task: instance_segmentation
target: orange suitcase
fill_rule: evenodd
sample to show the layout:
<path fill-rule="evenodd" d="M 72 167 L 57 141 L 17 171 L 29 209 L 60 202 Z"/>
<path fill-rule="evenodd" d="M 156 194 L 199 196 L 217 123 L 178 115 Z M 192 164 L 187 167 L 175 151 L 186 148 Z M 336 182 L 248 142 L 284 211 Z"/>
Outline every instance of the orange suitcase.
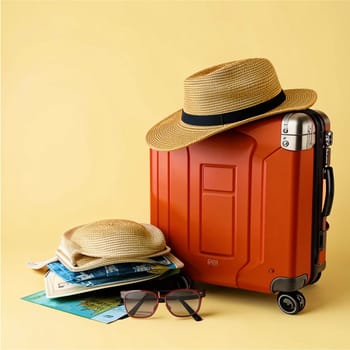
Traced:
<path fill-rule="evenodd" d="M 308 109 L 302 112 L 280 115 L 253 122 L 216 135 L 185 148 L 173 152 L 150 150 L 151 170 L 151 223 L 161 228 L 174 252 L 185 264 L 185 270 L 193 281 L 276 294 L 279 307 L 288 314 L 295 314 L 305 307 L 305 299 L 299 289 L 318 280 L 326 264 L 325 253 L 328 224 L 326 219 L 331 210 L 334 193 L 333 169 L 330 165 L 330 147 L 332 143 L 332 134 L 329 120 L 325 114 Z"/>

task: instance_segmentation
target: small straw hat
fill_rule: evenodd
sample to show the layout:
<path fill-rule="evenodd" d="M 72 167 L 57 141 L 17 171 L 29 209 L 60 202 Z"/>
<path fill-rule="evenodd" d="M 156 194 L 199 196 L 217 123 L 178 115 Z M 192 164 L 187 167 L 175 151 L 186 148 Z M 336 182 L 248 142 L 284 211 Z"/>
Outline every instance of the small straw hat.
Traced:
<path fill-rule="evenodd" d="M 252 121 L 283 113 L 306 109 L 313 105 L 317 98 L 316 92 L 309 89 L 293 89 L 283 90 L 280 84 L 274 68 L 269 60 L 262 58 L 252 58 L 225 63 L 211 67 L 198 72 L 185 79 L 184 86 L 184 102 L 183 109 L 177 111 L 154 126 L 148 131 L 146 138 L 147 142 L 152 149 L 169 151 L 184 147 L 224 131 Z"/>
<path fill-rule="evenodd" d="M 168 254 L 170 249 L 166 244 L 164 236 L 161 230 L 154 226 L 149 224 L 141 224 L 128 220 L 111 219 L 109 220 L 102 220 L 76 227 L 64 233 L 56 253 L 57 258 L 71 271 L 83 271 L 94 268 L 117 263 L 132 262 L 147 262 L 150 258 Z"/>

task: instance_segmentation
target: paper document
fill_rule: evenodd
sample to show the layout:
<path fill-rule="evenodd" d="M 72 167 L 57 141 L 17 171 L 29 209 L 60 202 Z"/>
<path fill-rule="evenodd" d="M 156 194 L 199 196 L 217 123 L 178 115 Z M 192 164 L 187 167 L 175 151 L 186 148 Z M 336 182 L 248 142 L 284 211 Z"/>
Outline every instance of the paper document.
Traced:
<path fill-rule="evenodd" d="M 81 295 L 72 297 L 53 299 L 47 298 L 45 291 L 41 291 L 22 298 L 23 300 L 37 304 L 83 317 L 105 323 L 110 323 L 126 316 L 127 314 L 124 305 L 122 305 L 119 296 L 119 292 L 115 297 L 108 295 Z"/>
<path fill-rule="evenodd" d="M 69 296 L 77 294 L 89 292 L 101 289 L 133 284 L 148 281 L 165 277 L 178 273 L 183 266 L 183 263 L 171 253 L 165 256 L 154 258 L 154 264 L 135 263 L 119 264 L 111 265 L 97 269 L 89 270 L 82 272 L 73 272 L 67 269 L 59 262 L 48 265 L 50 270 L 45 276 L 46 298 L 55 298 Z"/>

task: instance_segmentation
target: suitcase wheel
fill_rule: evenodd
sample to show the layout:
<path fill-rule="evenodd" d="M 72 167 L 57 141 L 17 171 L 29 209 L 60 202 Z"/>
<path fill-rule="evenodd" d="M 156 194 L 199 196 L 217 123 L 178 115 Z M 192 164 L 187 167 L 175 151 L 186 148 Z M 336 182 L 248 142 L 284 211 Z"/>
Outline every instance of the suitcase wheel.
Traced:
<path fill-rule="evenodd" d="M 288 314 L 296 314 L 304 309 L 306 302 L 304 295 L 298 291 L 293 291 L 295 292 L 280 292 L 277 297 L 277 302 L 280 309 L 284 312 Z"/>

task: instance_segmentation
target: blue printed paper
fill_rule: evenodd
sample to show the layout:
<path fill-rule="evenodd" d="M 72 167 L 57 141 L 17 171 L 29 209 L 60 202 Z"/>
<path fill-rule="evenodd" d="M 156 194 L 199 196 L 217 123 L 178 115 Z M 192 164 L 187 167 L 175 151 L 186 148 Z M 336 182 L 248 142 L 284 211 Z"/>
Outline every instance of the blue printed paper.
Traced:
<path fill-rule="evenodd" d="M 80 295 L 62 298 L 52 299 L 47 298 L 45 291 L 41 291 L 22 298 L 23 300 L 51 308 L 69 313 L 86 318 L 105 323 L 110 323 L 126 316 L 127 314 L 125 307 L 121 303 L 119 296 L 112 296 L 92 295 L 88 296 Z"/>
<path fill-rule="evenodd" d="M 177 267 L 168 257 L 162 256 L 153 258 L 154 263 L 124 263 L 109 265 L 93 269 L 80 272 L 74 272 L 66 268 L 62 263 L 58 261 L 48 264 L 48 268 L 67 282 L 74 284 L 79 284 L 85 286 L 92 286 L 125 279 L 146 277 L 150 274 L 161 274 L 170 269 L 176 269 Z"/>

